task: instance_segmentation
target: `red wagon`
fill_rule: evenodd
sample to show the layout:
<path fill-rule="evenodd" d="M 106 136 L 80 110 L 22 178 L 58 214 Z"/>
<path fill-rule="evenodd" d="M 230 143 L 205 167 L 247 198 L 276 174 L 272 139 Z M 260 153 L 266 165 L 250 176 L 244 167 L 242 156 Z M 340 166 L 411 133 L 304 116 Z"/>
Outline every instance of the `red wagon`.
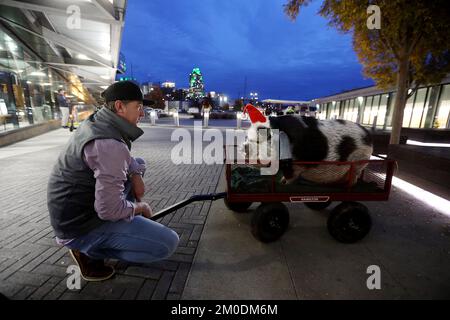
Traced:
<path fill-rule="evenodd" d="M 289 225 L 289 212 L 283 202 L 302 202 L 308 207 L 314 210 L 323 210 L 333 202 L 342 202 L 331 211 L 327 223 L 328 231 L 336 240 L 346 243 L 357 242 L 369 233 L 371 226 L 371 220 L 368 208 L 357 201 L 388 201 L 390 192 L 392 179 L 396 165 L 396 161 L 377 156 L 377 160 L 371 160 L 352 162 L 293 162 L 303 166 L 331 165 L 345 166 L 349 169 L 343 183 L 322 185 L 312 183 L 305 180 L 293 184 L 285 185 L 279 183 L 282 176 L 281 170 L 275 175 L 266 176 L 258 175 L 259 164 L 251 164 L 247 161 L 243 164 L 236 164 L 228 158 L 226 169 L 227 191 L 224 200 L 227 207 L 236 212 L 244 212 L 255 202 L 261 203 L 253 214 L 252 221 L 252 234 L 259 240 L 263 242 L 275 241 L 283 235 Z M 360 166 L 364 164 L 368 164 L 357 178 L 357 183 L 353 184 L 356 166 Z"/>
<path fill-rule="evenodd" d="M 255 202 L 261 203 L 253 214 L 252 221 L 252 234 L 259 240 L 263 242 L 271 242 L 280 238 L 288 228 L 289 222 L 289 212 L 283 202 L 302 202 L 308 207 L 314 210 L 323 210 L 333 202 L 342 202 L 331 210 L 327 223 L 328 231 L 336 240 L 346 243 L 352 243 L 362 239 L 367 235 L 371 227 L 371 220 L 368 207 L 356 201 L 388 201 L 390 192 L 392 179 L 396 165 L 394 160 L 376 156 L 380 160 L 371 160 L 352 162 L 294 162 L 294 164 L 311 166 L 324 165 L 347 166 L 347 174 L 339 184 L 317 184 L 300 180 L 294 184 L 284 185 L 278 183 L 282 176 L 281 170 L 275 175 L 259 175 L 260 164 L 252 164 L 245 160 L 243 164 L 236 164 L 234 160 L 227 159 L 226 170 L 227 192 L 196 195 L 172 205 L 156 213 L 151 219 L 157 220 L 195 201 L 202 201 L 224 199 L 226 206 L 236 212 L 244 212 Z M 355 168 L 364 164 L 368 164 L 357 178 L 354 185 Z"/>

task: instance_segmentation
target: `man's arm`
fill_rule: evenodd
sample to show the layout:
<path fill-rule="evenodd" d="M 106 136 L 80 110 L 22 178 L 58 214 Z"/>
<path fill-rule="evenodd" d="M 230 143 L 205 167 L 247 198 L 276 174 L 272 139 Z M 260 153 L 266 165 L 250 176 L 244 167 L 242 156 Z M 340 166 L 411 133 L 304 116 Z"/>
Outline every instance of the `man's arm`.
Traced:
<path fill-rule="evenodd" d="M 135 204 L 125 199 L 124 188 L 124 184 L 127 179 L 127 173 L 131 159 L 129 152 L 125 144 L 113 139 L 97 139 L 87 144 L 84 149 L 84 158 L 85 162 L 94 172 L 94 176 L 96 180 L 95 193 L 95 200 L 94 207 L 99 217 L 104 220 L 116 221 L 122 219 L 132 219 L 134 215 L 142 213 L 144 216 L 151 215 L 151 210 L 148 204 L 143 203 L 139 204 Z"/>
<path fill-rule="evenodd" d="M 141 159 L 136 160 L 135 158 L 131 157 L 130 165 L 129 168 L 128 172 L 132 186 L 132 190 L 137 201 L 140 202 L 144 195 L 145 191 L 145 185 L 143 180 L 143 176 L 145 172 L 146 168 L 145 162 Z"/>

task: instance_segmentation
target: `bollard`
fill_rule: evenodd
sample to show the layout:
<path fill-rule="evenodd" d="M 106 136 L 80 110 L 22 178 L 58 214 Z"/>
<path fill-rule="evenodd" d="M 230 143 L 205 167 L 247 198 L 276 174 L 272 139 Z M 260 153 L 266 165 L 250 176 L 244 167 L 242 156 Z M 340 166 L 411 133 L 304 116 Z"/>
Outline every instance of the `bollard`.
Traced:
<path fill-rule="evenodd" d="M 156 111 L 152 110 L 150 113 L 151 125 L 153 126 L 155 125 L 156 115 Z"/>
<path fill-rule="evenodd" d="M 204 111 L 203 115 L 204 123 L 204 127 L 206 128 L 208 127 L 209 119 L 209 111 Z"/>
<path fill-rule="evenodd" d="M 238 112 L 236 113 L 237 123 L 237 129 L 241 129 L 241 128 L 242 112 Z"/>
<path fill-rule="evenodd" d="M 178 111 L 174 111 L 173 114 L 173 115 L 175 126 L 179 127 L 179 116 Z"/>

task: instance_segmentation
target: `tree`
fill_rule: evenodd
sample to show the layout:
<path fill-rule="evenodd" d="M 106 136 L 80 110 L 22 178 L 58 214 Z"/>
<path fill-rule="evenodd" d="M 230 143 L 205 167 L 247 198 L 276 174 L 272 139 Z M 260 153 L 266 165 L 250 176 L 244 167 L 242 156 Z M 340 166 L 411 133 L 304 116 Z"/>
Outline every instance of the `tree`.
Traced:
<path fill-rule="evenodd" d="M 205 96 L 204 91 L 204 82 L 202 74 L 199 68 L 197 67 L 195 68 L 194 68 L 189 76 L 189 82 L 190 86 L 189 91 L 188 98 L 193 100 L 202 98 Z"/>
<path fill-rule="evenodd" d="M 211 109 L 215 107 L 215 104 L 212 98 L 210 93 L 208 93 L 206 97 L 203 98 L 202 105 L 209 105 Z"/>
<path fill-rule="evenodd" d="M 163 93 L 160 87 L 154 86 L 148 95 L 146 95 L 146 99 L 149 99 L 154 101 L 155 103 L 153 107 L 159 109 L 163 109 L 165 108 L 164 97 Z"/>
<path fill-rule="evenodd" d="M 243 103 L 241 99 L 236 99 L 234 102 L 234 110 L 238 111 L 242 111 L 243 105 Z"/>
<path fill-rule="evenodd" d="M 446 0 L 423 1 L 417 0 L 382 0 L 378 1 L 346 0 L 325 0 L 322 5 L 319 14 L 329 19 L 329 24 L 344 33 L 353 32 L 353 46 L 363 67 L 364 74 L 376 81 L 378 87 L 385 89 L 389 87 L 395 87 L 397 92 L 394 107 L 390 144 L 398 144 L 403 120 L 404 107 L 408 98 L 413 95 L 420 85 L 439 83 L 450 70 L 450 14 Z M 291 19 L 295 20 L 299 13 L 300 7 L 308 5 L 312 0 L 289 0 L 284 7 L 285 12 Z M 368 5 L 376 5 L 380 10 L 381 26 L 372 28 L 372 20 L 377 18 L 375 13 L 371 11 L 373 7 Z M 408 93 L 409 88 L 413 89 Z"/>

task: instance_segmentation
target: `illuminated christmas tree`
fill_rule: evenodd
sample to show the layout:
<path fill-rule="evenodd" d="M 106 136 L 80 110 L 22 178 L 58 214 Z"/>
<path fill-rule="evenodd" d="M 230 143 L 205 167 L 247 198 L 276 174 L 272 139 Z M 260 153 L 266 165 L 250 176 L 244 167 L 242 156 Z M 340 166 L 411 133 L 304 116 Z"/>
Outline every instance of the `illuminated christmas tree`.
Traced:
<path fill-rule="evenodd" d="M 203 78 L 201 72 L 199 68 L 194 68 L 190 74 L 189 77 L 189 93 L 186 97 L 193 100 L 197 100 L 202 98 L 205 96 L 204 89 L 204 85 Z"/>

